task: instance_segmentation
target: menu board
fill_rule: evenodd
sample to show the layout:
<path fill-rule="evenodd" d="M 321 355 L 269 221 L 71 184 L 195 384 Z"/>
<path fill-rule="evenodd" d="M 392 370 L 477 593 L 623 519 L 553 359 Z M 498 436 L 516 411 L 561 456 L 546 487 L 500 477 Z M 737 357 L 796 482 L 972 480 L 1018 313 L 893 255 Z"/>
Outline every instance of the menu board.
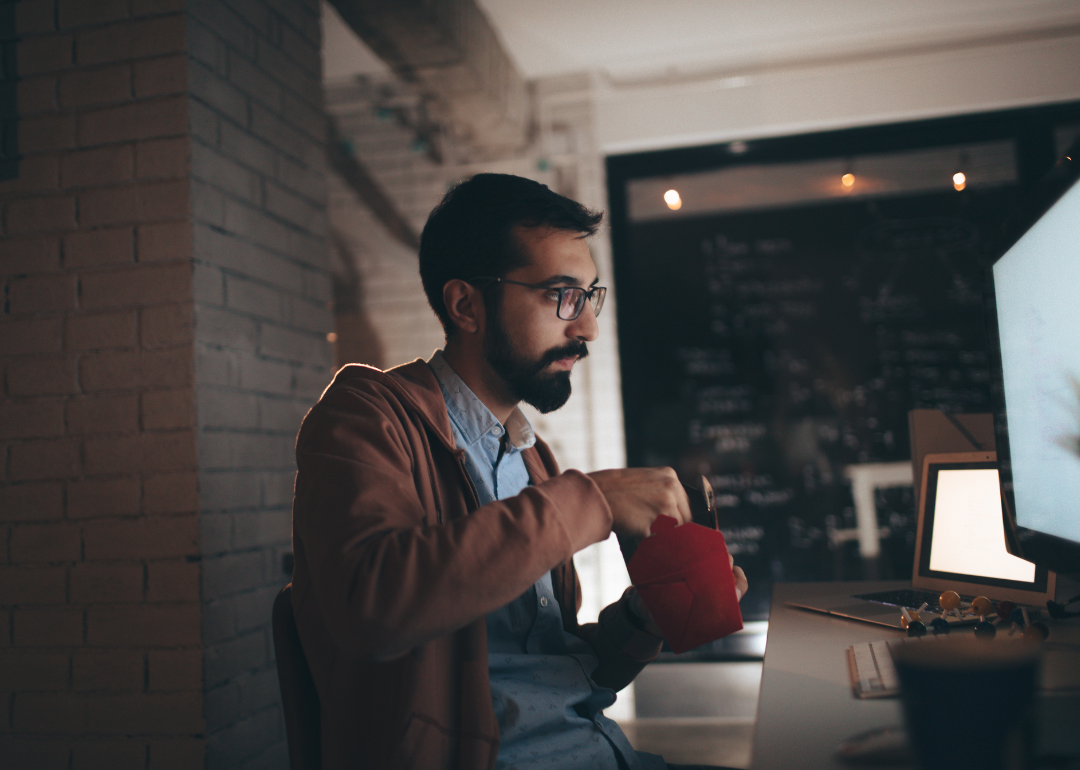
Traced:
<path fill-rule="evenodd" d="M 633 466 L 669 465 L 688 483 L 705 474 L 716 492 L 721 527 L 736 561 L 746 569 L 752 589 L 742 604 L 747 619 L 766 617 L 773 581 L 861 578 L 856 542 L 839 543 L 829 534 L 856 526 L 846 467 L 853 464 L 910 460 L 907 413 L 917 407 L 953 412 L 988 412 L 990 407 L 983 289 L 988 245 L 1017 197 L 1016 186 L 1005 185 L 985 190 L 923 192 L 874 198 L 820 201 L 784 207 L 631 222 L 615 267 L 628 463 Z M 880 491 L 878 513 L 883 538 L 878 577 L 910 577 L 914 537 L 913 495 L 902 489 Z"/>

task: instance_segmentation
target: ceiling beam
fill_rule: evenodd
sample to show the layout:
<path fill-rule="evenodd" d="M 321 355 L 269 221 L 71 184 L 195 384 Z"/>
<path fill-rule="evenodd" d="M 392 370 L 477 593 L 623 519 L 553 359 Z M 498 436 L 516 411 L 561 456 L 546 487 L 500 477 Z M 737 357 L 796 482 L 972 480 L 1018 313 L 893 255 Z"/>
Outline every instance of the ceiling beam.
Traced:
<path fill-rule="evenodd" d="M 401 79 L 415 87 L 421 95 L 430 99 L 436 119 L 458 139 L 479 150 L 502 154 L 522 148 L 529 139 L 530 101 L 526 83 L 499 41 L 489 21 L 473 0 L 330 0 L 345 22 Z"/>

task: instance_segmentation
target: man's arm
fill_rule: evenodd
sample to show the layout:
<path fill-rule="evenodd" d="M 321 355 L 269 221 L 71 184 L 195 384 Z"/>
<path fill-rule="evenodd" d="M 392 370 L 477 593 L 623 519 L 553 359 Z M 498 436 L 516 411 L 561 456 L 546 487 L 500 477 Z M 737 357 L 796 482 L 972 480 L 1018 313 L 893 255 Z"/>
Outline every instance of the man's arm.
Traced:
<path fill-rule="evenodd" d="M 521 495 L 481 507 L 466 516 L 438 523 L 439 480 L 421 427 L 411 421 L 394 398 L 379 394 L 380 384 L 366 390 L 348 389 L 328 394 L 306 418 L 296 445 L 298 470 L 294 508 L 294 535 L 301 542 L 311 581 L 311 594 L 336 645 L 360 657 L 384 659 L 400 655 L 430 639 L 459 629 L 516 598 L 544 574 L 589 544 L 605 539 L 611 531 L 611 512 L 603 495 L 592 479 L 574 470 L 523 491 Z"/>
<path fill-rule="evenodd" d="M 591 645 L 599 660 L 599 665 L 592 675 L 594 681 L 599 685 L 618 691 L 628 685 L 646 665 L 659 654 L 663 641 L 661 636 L 647 629 L 631 608 L 634 591 L 630 587 L 618 601 L 607 606 L 600 613 L 597 623 L 584 624 L 578 627 L 577 634 Z"/>
<path fill-rule="evenodd" d="M 630 586 L 620 599 L 602 610 L 597 623 L 577 626 L 576 616 L 564 617 L 564 623 L 593 648 L 600 662 L 592 677 L 598 684 L 618 691 L 631 682 L 645 665 L 659 654 L 663 640 L 662 632 L 634 588 Z M 736 596 L 740 600 L 749 586 L 742 568 L 734 565 L 733 558 L 729 555 L 729 563 L 734 574 Z"/>

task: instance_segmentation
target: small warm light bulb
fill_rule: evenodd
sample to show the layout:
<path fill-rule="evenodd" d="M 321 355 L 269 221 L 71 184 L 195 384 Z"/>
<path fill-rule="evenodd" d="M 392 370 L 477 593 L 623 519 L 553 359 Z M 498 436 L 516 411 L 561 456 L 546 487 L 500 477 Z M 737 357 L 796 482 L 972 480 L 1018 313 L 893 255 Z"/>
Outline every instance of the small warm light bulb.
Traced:
<path fill-rule="evenodd" d="M 681 208 L 682 204 L 681 198 L 678 192 L 674 189 L 670 189 L 664 193 L 664 200 L 670 210 L 677 210 Z"/>
<path fill-rule="evenodd" d="M 326 336 L 327 341 L 331 343 L 336 343 L 338 336 L 335 332 L 329 332 Z"/>
<path fill-rule="evenodd" d="M 851 173 L 846 173 L 841 177 L 842 184 L 846 187 L 852 187 L 855 182 L 855 176 Z"/>
<path fill-rule="evenodd" d="M 958 191 L 962 191 L 966 186 L 966 178 L 965 174 L 961 172 L 957 172 L 952 177 L 954 188 Z"/>

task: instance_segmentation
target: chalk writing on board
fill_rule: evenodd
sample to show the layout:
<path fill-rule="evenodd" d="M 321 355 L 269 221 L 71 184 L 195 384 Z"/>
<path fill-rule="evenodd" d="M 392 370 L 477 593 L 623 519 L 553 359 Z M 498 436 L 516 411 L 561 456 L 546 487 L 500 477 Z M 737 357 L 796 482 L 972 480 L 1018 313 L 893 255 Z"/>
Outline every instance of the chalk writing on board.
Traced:
<path fill-rule="evenodd" d="M 672 465 L 688 482 L 704 474 L 713 485 L 726 539 L 745 561 L 754 594 L 743 604 L 749 618 L 767 607 L 771 581 L 842 578 L 845 556 L 856 543 L 839 541 L 837 534 L 855 526 L 850 490 L 843 471 L 849 464 L 909 459 L 907 411 L 914 408 L 937 408 L 952 412 L 988 411 L 990 398 L 981 288 L 986 235 L 1016 196 L 1012 187 L 982 192 L 975 204 L 942 192 L 867 201 L 846 201 L 633 224 L 630 251 L 616 263 L 628 459 L 634 465 Z M 884 555 L 902 565 L 912 523 L 909 497 L 882 498 L 879 513 Z"/>

